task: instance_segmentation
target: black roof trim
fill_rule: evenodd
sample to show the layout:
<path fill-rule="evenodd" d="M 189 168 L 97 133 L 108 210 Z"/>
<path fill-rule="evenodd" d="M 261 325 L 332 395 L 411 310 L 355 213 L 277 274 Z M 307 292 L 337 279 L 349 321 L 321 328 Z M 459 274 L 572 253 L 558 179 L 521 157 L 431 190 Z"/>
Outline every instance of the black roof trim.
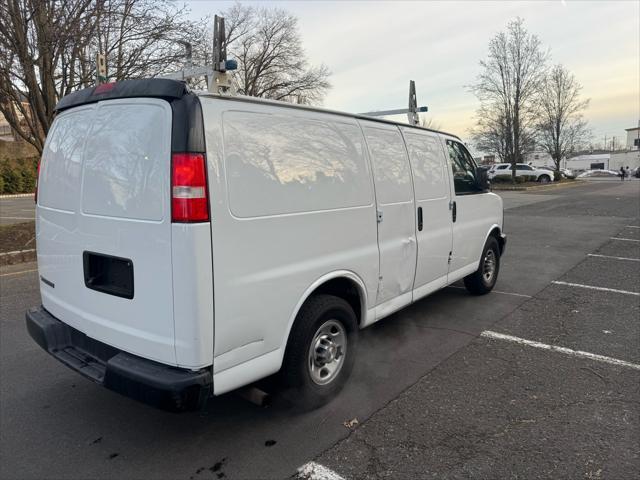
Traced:
<path fill-rule="evenodd" d="M 126 80 L 114 83 L 113 88 L 94 95 L 94 92 L 98 86 L 83 89 L 64 96 L 58 103 L 55 108 L 57 112 L 76 106 L 98 102 L 103 100 L 136 97 L 148 97 L 172 99 L 182 98 L 185 94 L 189 93 L 189 89 L 183 81 L 165 79 L 153 78 L 151 79 L 140 79 Z"/>

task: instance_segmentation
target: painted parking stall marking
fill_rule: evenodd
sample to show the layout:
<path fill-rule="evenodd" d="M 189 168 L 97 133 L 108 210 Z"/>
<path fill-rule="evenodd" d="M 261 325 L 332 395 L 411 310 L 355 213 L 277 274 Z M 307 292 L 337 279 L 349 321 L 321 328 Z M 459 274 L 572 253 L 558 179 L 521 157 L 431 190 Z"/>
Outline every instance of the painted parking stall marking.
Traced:
<path fill-rule="evenodd" d="M 589 359 L 618 366 L 640 370 L 640 365 L 606 356 L 591 353 L 559 346 L 546 344 L 513 336 L 491 331 L 483 331 L 481 334 L 482 337 L 511 342 L 536 348 L 565 354 L 571 356 Z"/>
<path fill-rule="evenodd" d="M 636 258 L 622 257 L 613 256 L 598 254 L 587 254 L 587 256 L 601 258 L 612 259 L 624 261 L 629 261 L 640 262 L 640 259 Z"/>
<path fill-rule="evenodd" d="M 611 240 L 623 241 L 636 242 L 640 242 L 640 239 L 635 239 L 619 237 L 610 237 Z"/>
<path fill-rule="evenodd" d="M 617 289 L 587 285 L 580 284 L 561 281 L 553 281 L 550 283 L 554 284 L 574 287 L 595 290 L 616 293 L 636 296 L 640 296 L 640 293 Z"/>
<path fill-rule="evenodd" d="M 345 480 L 343 477 L 330 469 L 322 465 L 312 461 L 299 468 L 297 478 L 303 480 Z"/>

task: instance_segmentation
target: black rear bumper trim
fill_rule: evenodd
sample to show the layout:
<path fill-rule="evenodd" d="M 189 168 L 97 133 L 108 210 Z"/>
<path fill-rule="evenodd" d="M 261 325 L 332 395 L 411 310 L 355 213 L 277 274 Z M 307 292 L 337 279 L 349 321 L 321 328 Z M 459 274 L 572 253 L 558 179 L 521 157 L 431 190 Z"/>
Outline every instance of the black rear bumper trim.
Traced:
<path fill-rule="evenodd" d="M 212 377 L 211 368 L 194 371 L 169 366 L 127 353 L 91 338 L 57 319 L 42 307 L 35 307 L 26 312 L 27 329 L 32 338 L 46 351 L 67 366 L 93 381 L 102 385 L 109 389 L 142 402 L 165 410 L 174 411 L 196 410 L 202 408 L 212 393 Z"/>

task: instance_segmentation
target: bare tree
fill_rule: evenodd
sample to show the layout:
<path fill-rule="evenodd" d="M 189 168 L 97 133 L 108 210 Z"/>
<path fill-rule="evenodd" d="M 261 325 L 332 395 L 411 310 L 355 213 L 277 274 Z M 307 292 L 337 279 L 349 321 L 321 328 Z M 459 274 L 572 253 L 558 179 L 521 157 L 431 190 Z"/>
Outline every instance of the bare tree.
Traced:
<path fill-rule="evenodd" d="M 90 36 L 95 27 L 95 9 L 102 5 L 100 0 L 5 0 L 0 3 L 0 109 L 16 134 L 31 144 L 40 152 L 53 117 L 55 105 L 59 98 L 86 82 L 87 78 L 78 67 L 82 62 L 82 52 L 90 40 Z"/>
<path fill-rule="evenodd" d="M 508 24 L 506 32 L 500 32 L 490 40 L 488 58 L 480 63 L 481 71 L 475 84 L 471 85 L 470 89 L 482 103 L 477 113 L 477 124 L 473 133 L 475 143 L 485 143 L 496 135 L 503 137 L 495 145 L 501 145 L 503 153 L 496 149 L 491 151 L 512 164 L 512 174 L 515 178 L 515 164 L 521 161 L 524 154 L 533 150 L 537 107 L 536 100 L 544 77 L 548 53 L 542 51 L 540 40 L 525 29 L 523 20 L 519 18 Z"/>
<path fill-rule="evenodd" d="M 319 103 L 330 86 L 328 79 L 330 73 L 326 65 L 310 66 L 306 58 L 298 30 L 296 17 L 285 11 L 277 8 L 258 8 L 236 4 L 221 15 L 225 17 L 228 56 L 238 61 L 238 70 L 233 73 L 241 94 L 310 104 Z"/>
<path fill-rule="evenodd" d="M 490 108 L 482 105 L 477 113 L 477 124 L 471 131 L 471 137 L 476 149 L 480 151 L 492 153 L 498 157 L 500 163 L 505 163 L 510 162 L 509 153 L 506 146 L 508 135 L 507 119 L 501 109 Z"/>
<path fill-rule="evenodd" d="M 0 8 L 0 110 L 16 133 L 41 153 L 46 135 L 53 120 L 55 106 L 59 99 L 74 90 L 93 85 L 95 81 L 95 55 L 99 52 L 107 55 L 108 76 L 113 80 L 154 76 L 160 73 L 179 69 L 184 61 L 184 42 L 196 43 L 204 36 L 203 22 L 192 22 L 187 19 L 187 11 L 166 0 L 1 0 Z"/>
<path fill-rule="evenodd" d="M 581 86 L 572 74 L 561 65 L 555 65 L 544 79 L 539 99 L 540 115 L 537 127 L 538 143 L 553 159 L 556 171 L 559 171 L 561 159 L 572 153 L 577 149 L 584 146 L 589 139 L 590 133 L 587 127 L 587 123 L 583 118 L 582 112 L 588 107 L 589 99 L 580 99 Z"/>
<path fill-rule="evenodd" d="M 185 61 L 185 43 L 196 44 L 204 41 L 204 22 L 193 22 L 187 18 L 188 10 L 184 7 L 176 7 L 174 3 L 167 0 L 104 0 L 104 6 L 97 12 L 98 18 L 95 37 L 91 45 L 93 51 L 105 54 L 107 58 L 107 75 L 111 80 L 120 81 L 125 79 L 151 77 L 182 68 Z"/>
<path fill-rule="evenodd" d="M 433 130 L 440 130 L 442 127 L 440 123 L 436 121 L 435 121 L 434 117 L 428 117 L 420 116 L 419 125 L 425 128 L 427 128 Z"/>

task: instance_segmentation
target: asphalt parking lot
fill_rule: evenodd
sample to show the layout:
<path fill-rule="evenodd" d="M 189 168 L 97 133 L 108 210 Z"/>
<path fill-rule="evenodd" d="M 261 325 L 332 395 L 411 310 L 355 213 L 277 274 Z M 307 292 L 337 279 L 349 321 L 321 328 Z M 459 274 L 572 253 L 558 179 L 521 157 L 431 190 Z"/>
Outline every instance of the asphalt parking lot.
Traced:
<path fill-rule="evenodd" d="M 25 222 L 35 219 L 34 208 L 34 199 L 32 194 L 28 196 L 16 196 L 0 198 L 0 225 L 6 225 Z"/>
<path fill-rule="evenodd" d="M 26 334 L 23 311 L 40 302 L 35 264 L 17 265 L 0 270 L 0 477 L 5 478 L 289 478 L 303 465 L 318 478 L 492 478 L 635 478 L 640 467 L 640 228 L 640 182 L 617 181 L 551 189 L 535 193 L 505 192 L 505 229 L 510 238 L 495 292 L 483 297 L 472 297 L 456 284 L 363 331 L 359 354 L 350 384 L 334 402 L 310 414 L 296 414 L 280 401 L 264 410 L 230 394 L 212 400 L 204 412 L 176 415 L 154 410 L 92 384 L 48 357 Z"/>

